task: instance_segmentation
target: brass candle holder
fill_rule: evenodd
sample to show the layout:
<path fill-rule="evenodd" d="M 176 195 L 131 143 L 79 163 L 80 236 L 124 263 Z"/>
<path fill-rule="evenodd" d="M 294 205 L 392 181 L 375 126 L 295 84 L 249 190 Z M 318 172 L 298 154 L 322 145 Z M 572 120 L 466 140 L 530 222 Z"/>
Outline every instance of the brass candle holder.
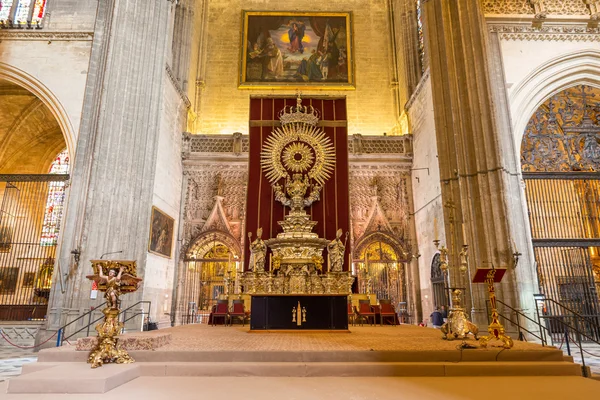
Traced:
<path fill-rule="evenodd" d="M 458 288 L 451 288 L 448 283 L 449 263 L 449 249 L 443 245 L 440 248 L 440 240 L 436 238 L 433 242 L 440 253 L 440 268 L 444 277 L 444 287 L 447 297 L 450 292 L 452 293 L 447 321 L 442 325 L 441 330 L 443 335 L 442 338 L 446 340 L 466 339 L 470 332 L 477 341 L 478 339 L 479 328 L 469 320 L 465 309 L 461 304 L 462 289 Z M 459 254 L 460 258 L 459 272 L 463 275 L 468 271 L 468 245 L 464 244 Z"/>

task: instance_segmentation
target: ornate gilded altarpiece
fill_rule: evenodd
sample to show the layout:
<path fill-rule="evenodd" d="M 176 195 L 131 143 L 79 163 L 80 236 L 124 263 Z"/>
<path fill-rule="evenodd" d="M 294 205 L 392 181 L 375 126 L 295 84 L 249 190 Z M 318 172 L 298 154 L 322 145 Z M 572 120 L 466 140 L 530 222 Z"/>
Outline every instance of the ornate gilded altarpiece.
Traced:
<path fill-rule="evenodd" d="M 184 139 L 183 157 L 185 194 L 183 234 L 178 285 L 178 322 L 187 311 L 189 303 L 197 297 L 194 287 L 198 282 L 190 278 L 193 274 L 189 273 L 195 254 L 199 255 L 215 241 L 226 244 L 234 255 L 240 256 L 245 241 L 243 224 L 246 214 L 245 203 L 248 175 L 248 159 L 249 141 L 246 135 L 188 135 Z M 397 265 L 402 265 L 404 254 L 411 253 L 411 237 L 409 219 L 411 204 L 410 167 L 412 163 L 412 138 L 408 136 L 382 137 L 351 135 L 348 140 L 351 223 L 348 248 L 352 251 L 352 259 L 356 274 L 364 264 L 365 249 L 374 243 L 388 243 L 399 258 Z M 406 279 L 401 270 L 395 276 Z M 359 284 L 366 285 L 366 277 L 362 282 L 359 275 Z M 242 262 L 240 258 L 231 263 Z M 373 261 L 377 255 L 371 254 Z M 409 282 L 401 282 L 405 287 Z"/>

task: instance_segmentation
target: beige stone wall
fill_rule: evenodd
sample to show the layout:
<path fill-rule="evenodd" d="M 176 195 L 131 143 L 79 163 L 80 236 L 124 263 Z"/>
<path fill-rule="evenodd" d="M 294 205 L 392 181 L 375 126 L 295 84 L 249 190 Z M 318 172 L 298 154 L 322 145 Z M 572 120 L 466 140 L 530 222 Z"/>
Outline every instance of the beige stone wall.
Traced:
<path fill-rule="evenodd" d="M 179 221 L 183 172 L 181 159 L 182 131 L 186 110 L 177 91 L 165 73 L 163 93 L 163 107 L 160 121 L 156 170 L 154 183 L 153 204 L 168 215 L 175 219 L 174 232 L 172 247 L 172 256 L 168 258 L 148 252 L 144 274 L 143 291 L 143 300 L 152 301 L 150 320 L 159 323 L 160 328 L 170 326 L 171 299 L 173 291 L 175 269 L 178 259 L 178 241 Z"/>
<path fill-rule="evenodd" d="M 434 225 L 434 218 L 437 223 L 438 238 L 445 245 L 444 225 L 437 146 L 435 125 L 433 117 L 433 103 L 431 83 L 429 77 L 425 76 L 407 107 L 413 134 L 413 163 L 412 179 L 414 206 L 414 219 L 418 248 L 421 256 L 417 259 L 419 271 L 420 282 L 415 282 L 420 288 L 420 297 L 424 319 L 428 319 L 435 306 L 433 293 L 431 285 L 431 266 L 433 258 L 437 251 L 433 243 L 435 238 Z"/>
<path fill-rule="evenodd" d="M 396 115 L 391 84 L 391 68 L 392 64 L 389 19 L 385 1 L 352 0 L 348 1 L 334 0 L 329 1 L 307 0 L 299 4 L 261 0 L 213 0 L 208 2 L 208 15 L 205 60 L 200 62 L 199 77 L 199 101 L 196 106 L 199 116 L 193 133 L 212 134 L 239 132 L 248 133 L 249 96 L 291 94 L 295 91 L 267 90 L 238 90 L 238 73 L 239 75 L 242 10 L 303 11 L 352 11 L 354 15 L 354 31 L 356 91 L 329 91 L 321 92 L 302 90 L 305 96 L 316 95 L 347 96 L 348 103 L 349 134 L 360 133 L 370 135 L 380 135 L 384 132 L 391 133 L 396 123 Z"/>

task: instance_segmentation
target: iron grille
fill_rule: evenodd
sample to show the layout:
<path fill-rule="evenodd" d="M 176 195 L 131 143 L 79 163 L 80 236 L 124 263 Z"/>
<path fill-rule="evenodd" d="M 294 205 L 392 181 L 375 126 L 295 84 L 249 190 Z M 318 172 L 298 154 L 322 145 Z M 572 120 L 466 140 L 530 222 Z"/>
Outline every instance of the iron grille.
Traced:
<path fill-rule="evenodd" d="M 20 321 L 45 319 L 53 274 L 58 233 L 60 228 L 65 189 L 69 175 L 0 175 L 0 320 Z"/>
<path fill-rule="evenodd" d="M 590 337 L 600 341 L 600 333 L 593 325 L 600 323 L 600 293 L 600 173 L 524 173 L 526 192 L 533 243 L 537 265 L 538 280 L 541 292 L 572 310 L 584 316 L 591 323 L 583 327 Z M 545 310 L 550 316 L 561 318 L 572 318 L 562 309 L 558 309 L 550 303 Z M 560 336 L 564 333 L 564 325 L 549 318 L 549 329 L 554 334 Z"/>

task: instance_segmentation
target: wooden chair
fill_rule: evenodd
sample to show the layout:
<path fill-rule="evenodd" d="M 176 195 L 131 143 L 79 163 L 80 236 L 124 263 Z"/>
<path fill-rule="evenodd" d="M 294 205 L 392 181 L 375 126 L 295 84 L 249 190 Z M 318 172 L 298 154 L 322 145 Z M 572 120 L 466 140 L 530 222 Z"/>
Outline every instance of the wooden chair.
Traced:
<path fill-rule="evenodd" d="M 348 323 L 352 322 L 353 327 L 355 325 L 356 313 L 356 312 L 351 302 L 348 302 L 347 306 L 348 318 Z"/>
<path fill-rule="evenodd" d="M 396 326 L 396 312 L 393 305 L 391 304 L 391 300 L 382 299 L 381 301 L 380 299 L 380 323 L 383 327 L 384 318 L 392 318 L 393 320 L 393 325 Z"/>
<path fill-rule="evenodd" d="M 369 321 L 369 317 L 373 319 L 373 323 L 371 324 L 375 325 L 375 316 L 376 316 L 372 309 L 370 305 L 370 301 L 368 300 L 359 300 L 359 308 L 357 312 L 357 315 L 362 326 L 362 324 L 363 318 L 367 317 L 367 321 Z"/>
<path fill-rule="evenodd" d="M 245 324 L 246 316 L 247 316 L 244 305 L 244 301 L 242 300 L 233 300 L 233 303 L 232 310 L 229 314 L 230 325 L 233 325 L 233 318 L 241 318 L 243 327 Z"/>
<path fill-rule="evenodd" d="M 218 300 L 218 302 L 216 306 L 216 308 L 212 315 L 212 325 L 215 326 L 217 322 L 215 322 L 217 317 L 223 317 L 224 319 L 224 325 L 226 326 L 229 318 L 228 301 L 226 300 Z"/>

